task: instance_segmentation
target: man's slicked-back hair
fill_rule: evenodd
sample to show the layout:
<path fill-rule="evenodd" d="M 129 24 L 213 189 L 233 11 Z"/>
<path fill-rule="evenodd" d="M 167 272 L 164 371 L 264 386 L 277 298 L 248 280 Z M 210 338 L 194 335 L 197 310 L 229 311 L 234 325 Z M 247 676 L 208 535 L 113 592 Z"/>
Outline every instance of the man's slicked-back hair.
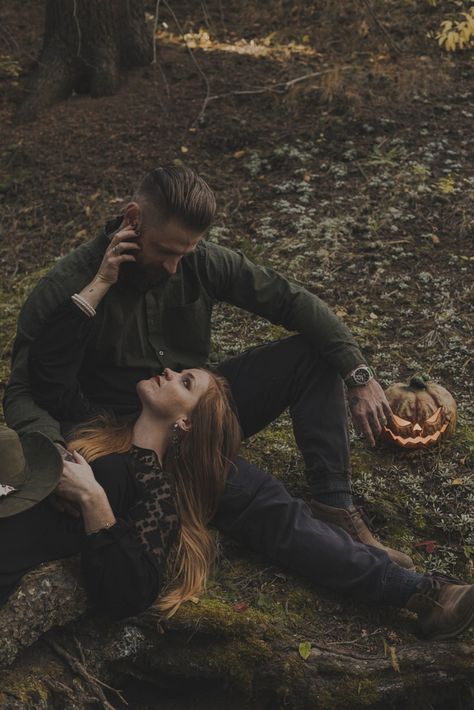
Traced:
<path fill-rule="evenodd" d="M 186 167 L 171 167 L 157 167 L 143 178 L 136 192 L 136 198 L 143 201 L 157 212 L 158 219 L 165 221 L 176 219 L 189 229 L 202 232 L 208 229 L 212 222 L 216 211 L 216 200 L 213 192 L 206 182 L 191 169 Z"/>

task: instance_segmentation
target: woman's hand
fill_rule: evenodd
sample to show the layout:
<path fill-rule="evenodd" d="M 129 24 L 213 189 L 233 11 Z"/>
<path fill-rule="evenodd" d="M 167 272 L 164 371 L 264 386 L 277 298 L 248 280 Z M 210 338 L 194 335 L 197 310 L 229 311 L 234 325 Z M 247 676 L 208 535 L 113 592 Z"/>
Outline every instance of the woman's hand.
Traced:
<path fill-rule="evenodd" d="M 136 261 L 136 256 L 129 251 L 138 251 L 142 248 L 136 243 L 137 233 L 132 227 L 125 227 L 117 232 L 111 240 L 110 244 L 105 253 L 97 274 L 96 278 L 105 283 L 112 285 L 116 283 L 118 279 L 120 266 L 125 262 L 132 262 Z"/>
<path fill-rule="evenodd" d="M 91 467 L 81 455 L 74 451 L 73 454 L 75 462 L 65 460 L 63 470 L 58 484 L 54 492 L 68 501 L 81 507 L 97 494 L 103 492 L 102 488 L 95 478 Z"/>

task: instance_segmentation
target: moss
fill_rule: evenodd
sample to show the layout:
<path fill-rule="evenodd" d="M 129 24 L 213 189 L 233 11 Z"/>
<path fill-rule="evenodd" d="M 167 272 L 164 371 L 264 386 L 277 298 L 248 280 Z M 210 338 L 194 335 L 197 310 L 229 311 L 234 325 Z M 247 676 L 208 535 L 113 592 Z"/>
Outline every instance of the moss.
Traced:
<path fill-rule="evenodd" d="M 25 708 L 29 708 L 48 707 L 48 703 L 50 696 L 50 692 L 48 686 L 48 679 L 54 679 L 60 672 L 60 667 L 56 664 L 52 663 L 47 666 L 35 667 L 34 665 L 29 667 L 26 674 L 21 665 L 16 670 L 3 670 L 1 678 L 0 699 L 0 706 L 13 696 L 21 702 Z"/>
<path fill-rule="evenodd" d="M 242 613 L 235 610 L 228 604 L 218 599 L 210 599 L 203 597 L 198 604 L 188 603 L 182 607 L 180 614 L 186 621 L 198 624 L 202 628 L 205 624 L 206 630 L 219 636 L 228 635 L 235 637 L 248 637 L 248 635 L 256 632 L 260 634 L 264 633 L 275 637 L 280 635 L 269 614 L 250 608 Z"/>
<path fill-rule="evenodd" d="M 341 679 L 334 691 L 334 703 L 333 707 L 338 708 L 359 707 L 371 707 L 379 700 L 380 696 L 375 681 L 369 678 L 356 678 L 347 676 Z"/>

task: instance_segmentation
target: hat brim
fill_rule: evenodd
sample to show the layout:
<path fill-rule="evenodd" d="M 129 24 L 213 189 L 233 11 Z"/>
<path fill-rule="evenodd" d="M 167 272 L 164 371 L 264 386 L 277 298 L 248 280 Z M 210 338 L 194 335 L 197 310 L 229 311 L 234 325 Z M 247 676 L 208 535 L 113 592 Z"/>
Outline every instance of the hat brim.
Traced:
<path fill-rule="evenodd" d="M 48 496 L 57 486 L 63 467 L 63 460 L 55 444 L 45 435 L 39 432 L 31 432 L 23 436 L 21 440 L 26 466 L 25 470 L 26 476 L 20 490 L 12 493 L 0 500 L 0 518 L 9 517 L 24 511 L 33 506 Z"/>

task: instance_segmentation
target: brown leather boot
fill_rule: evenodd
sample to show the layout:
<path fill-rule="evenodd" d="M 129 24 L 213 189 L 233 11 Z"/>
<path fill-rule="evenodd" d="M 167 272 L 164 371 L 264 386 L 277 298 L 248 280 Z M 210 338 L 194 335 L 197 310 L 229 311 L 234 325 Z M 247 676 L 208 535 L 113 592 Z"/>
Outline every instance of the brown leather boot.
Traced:
<path fill-rule="evenodd" d="M 411 570 L 415 569 L 412 559 L 406 554 L 385 546 L 377 540 L 371 532 L 367 524 L 365 515 L 363 509 L 353 506 L 347 509 L 330 506 L 320 503 L 313 499 L 310 504 L 310 506 L 315 518 L 338 526 L 342 528 L 356 541 L 384 550 L 393 562 L 404 568 Z"/>
<path fill-rule="evenodd" d="M 468 628 L 474 620 L 474 585 L 468 585 L 457 579 L 435 572 L 426 574 L 418 586 L 419 591 L 412 595 L 406 604 L 406 608 L 418 614 L 418 621 L 421 633 L 426 639 L 435 640 L 449 639 L 458 635 Z"/>

